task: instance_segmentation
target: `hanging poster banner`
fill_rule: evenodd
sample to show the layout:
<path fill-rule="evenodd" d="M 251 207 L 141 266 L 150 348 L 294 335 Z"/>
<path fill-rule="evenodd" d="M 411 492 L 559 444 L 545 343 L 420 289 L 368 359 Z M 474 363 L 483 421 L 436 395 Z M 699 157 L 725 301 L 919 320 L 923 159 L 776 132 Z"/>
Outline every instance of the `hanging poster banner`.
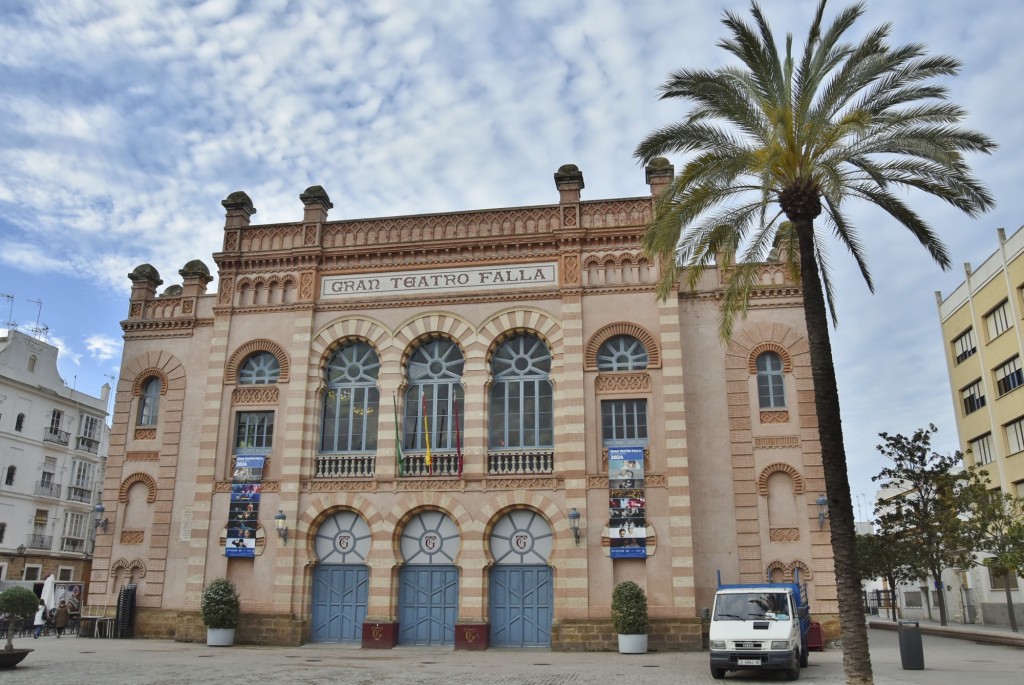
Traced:
<path fill-rule="evenodd" d="M 644 451 L 642 447 L 624 447 L 608 449 L 609 485 L 609 504 L 610 554 L 611 558 L 646 558 L 646 505 L 644 481 Z"/>
<path fill-rule="evenodd" d="M 228 529 L 225 551 L 226 557 L 255 557 L 259 506 L 265 455 L 237 455 L 232 481 Z"/>

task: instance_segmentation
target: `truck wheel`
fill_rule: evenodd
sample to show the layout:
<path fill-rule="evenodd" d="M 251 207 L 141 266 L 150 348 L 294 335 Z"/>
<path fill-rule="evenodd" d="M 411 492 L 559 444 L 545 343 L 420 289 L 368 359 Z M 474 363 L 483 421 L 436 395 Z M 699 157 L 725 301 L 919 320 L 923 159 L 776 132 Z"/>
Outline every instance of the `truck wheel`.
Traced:
<path fill-rule="evenodd" d="M 800 657 L 799 662 L 801 667 L 804 668 L 808 667 L 809 661 L 809 651 L 806 645 L 802 645 L 800 653 Z"/>
<path fill-rule="evenodd" d="M 726 670 L 722 668 L 711 667 L 710 671 L 712 678 L 716 680 L 720 680 L 725 678 Z"/>
<path fill-rule="evenodd" d="M 785 673 L 787 680 L 792 681 L 798 680 L 800 676 L 800 650 L 798 649 L 795 655 L 794 667 L 786 671 Z"/>

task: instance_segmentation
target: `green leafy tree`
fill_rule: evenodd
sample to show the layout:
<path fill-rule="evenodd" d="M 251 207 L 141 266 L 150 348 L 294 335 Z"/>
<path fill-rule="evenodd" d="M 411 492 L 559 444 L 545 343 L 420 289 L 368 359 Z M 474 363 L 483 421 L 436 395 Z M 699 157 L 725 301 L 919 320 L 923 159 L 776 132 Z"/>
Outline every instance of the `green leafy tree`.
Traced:
<path fill-rule="evenodd" d="M 880 533 L 876 534 L 857 534 L 857 543 L 858 567 L 861 579 L 883 578 L 886 582 L 890 592 L 890 618 L 896 621 L 896 589 L 901 581 L 912 579 L 906 558 L 908 551 L 908 542 L 900 537 L 888 534 Z"/>
<path fill-rule="evenodd" d="M 16 586 L 0 592 L 0 614 L 8 614 L 13 617 L 24 617 L 34 614 L 40 605 L 40 598 L 31 591 L 25 588 Z M 14 631 L 10 626 L 7 632 L 7 639 L 4 650 L 13 650 L 13 637 Z"/>
<path fill-rule="evenodd" d="M 661 86 L 661 97 L 691 101 L 692 109 L 684 120 L 654 131 L 639 144 L 634 154 L 645 164 L 672 153 L 692 156 L 659 199 L 642 243 L 647 254 L 661 258 L 660 298 L 669 297 L 681 272 L 693 288 L 707 267 L 715 264 L 727 278 L 720 319 L 722 337 L 731 337 L 735 317 L 744 312 L 761 266 L 772 247 L 801 284 L 828 505 L 847 683 L 871 683 L 872 677 L 857 565 L 853 506 L 848 481 L 837 385 L 829 334 L 829 319 L 837 320 L 827 246 L 831 234 L 851 253 L 869 287 L 873 287 L 861 241 L 846 214 L 846 201 L 863 200 L 876 206 L 913 234 L 942 268 L 950 268 L 950 259 L 942 242 L 904 199 L 906 190 L 916 189 L 943 200 L 972 217 L 994 205 L 988 190 L 972 177 L 963 153 L 992 151 L 996 145 L 986 136 L 959 126 L 967 112 L 947 100 L 947 89 L 935 79 L 956 75 L 962 64 L 950 56 L 929 56 L 924 45 L 890 46 L 888 23 L 852 42 L 846 35 L 864 11 L 864 4 L 849 6 L 824 25 L 826 0 L 819 0 L 802 52 L 794 56 L 791 35 L 780 55 L 772 30 L 758 5 L 752 2 L 753 28 L 731 11 L 722 19 L 730 35 L 717 43 L 740 62 L 712 70 L 680 69 Z"/>
<path fill-rule="evenodd" d="M 1011 630 L 1015 632 L 1019 632 L 1013 605 L 1010 584 L 1010 577 L 1015 575 L 1024 576 L 1024 498 L 1016 497 L 1007 493 L 990 492 L 989 496 L 977 501 L 973 516 L 978 522 L 976 551 L 991 555 L 982 559 L 981 563 L 990 569 L 993 576 L 1003 578 L 1005 597 Z"/>
<path fill-rule="evenodd" d="M 984 522 L 979 515 L 979 503 L 988 497 L 985 474 L 973 468 L 962 469 L 961 453 L 942 455 L 930 450 L 931 435 L 938 430 L 933 424 L 926 429 L 919 429 L 910 437 L 880 433 L 884 443 L 876 449 L 893 463 L 872 479 L 880 482 L 883 493 L 876 506 L 875 512 L 882 534 L 904 539 L 909 553 L 906 559 L 912 578 L 926 578 L 930 575 L 941 587 L 941 572 L 948 568 L 967 569 L 974 565 L 973 552 L 977 547 Z M 944 592 L 939 588 L 940 625 L 947 626 L 948 616 Z"/>

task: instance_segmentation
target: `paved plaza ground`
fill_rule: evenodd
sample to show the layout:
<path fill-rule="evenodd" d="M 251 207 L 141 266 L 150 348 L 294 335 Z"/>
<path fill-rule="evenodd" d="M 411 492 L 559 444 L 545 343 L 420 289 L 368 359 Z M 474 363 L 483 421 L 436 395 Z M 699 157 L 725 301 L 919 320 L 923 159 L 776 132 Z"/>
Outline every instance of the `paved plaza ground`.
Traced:
<path fill-rule="evenodd" d="M 349 645 L 308 645 L 296 648 L 234 646 L 226 649 L 161 640 L 119 640 L 48 636 L 39 639 L 15 638 L 15 646 L 36 649 L 14 670 L 0 670 L 0 685 L 76 685 L 109 683 L 123 685 L 274 683 L 358 685 L 684 685 L 714 682 L 709 674 L 707 653 L 649 653 L 645 655 L 621 655 L 609 652 L 568 653 L 543 650 L 493 650 L 470 652 L 443 648 L 401 647 L 390 650 L 371 650 Z M 925 670 L 902 670 L 897 632 L 873 629 L 869 631 L 875 680 L 878 685 L 1007 685 L 1020 683 L 1024 656 L 1023 648 L 975 644 L 972 640 L 923 635 Z M 832 648 L 811 654 L 809 667 L 802 671 L 800 682 L 843 684 L 841 649 Z M 747 683 L 786 682 L 780 674 L 730 673 L 725 682 Z"/>

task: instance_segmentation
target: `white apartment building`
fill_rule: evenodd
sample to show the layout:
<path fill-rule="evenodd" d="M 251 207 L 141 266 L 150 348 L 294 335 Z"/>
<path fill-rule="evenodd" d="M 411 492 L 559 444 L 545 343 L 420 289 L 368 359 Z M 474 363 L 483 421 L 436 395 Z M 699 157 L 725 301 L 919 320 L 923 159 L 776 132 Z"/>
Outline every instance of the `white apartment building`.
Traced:
<path fill-rule="evenodd" d="M 106 422 L 110 385 L 104 385 L 98 398 L 67 387 L 57 370 L 57 347 L 12 329 L 0 338 L 0 581 L 42 582 L 51 572 L 59 582 L 87 581 L 93 549 L 94 506 L 99 500 L 109 442 L 109 429 Z"/>

